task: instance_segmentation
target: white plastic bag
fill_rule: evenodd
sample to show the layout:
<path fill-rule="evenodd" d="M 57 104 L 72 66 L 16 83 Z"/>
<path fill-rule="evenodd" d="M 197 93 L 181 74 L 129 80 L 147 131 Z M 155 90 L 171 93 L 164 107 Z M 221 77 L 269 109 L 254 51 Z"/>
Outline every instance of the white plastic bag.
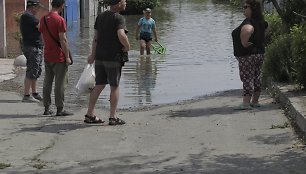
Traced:
<path fill-rule="evenodd" d="M 94 88 L 95 84 L 95 72 L 93 64 L 87 64 L 84 69 L 76 86 L 75 87 L 78 94 L 89 93 L 90 93 L 93 88 Z"/>

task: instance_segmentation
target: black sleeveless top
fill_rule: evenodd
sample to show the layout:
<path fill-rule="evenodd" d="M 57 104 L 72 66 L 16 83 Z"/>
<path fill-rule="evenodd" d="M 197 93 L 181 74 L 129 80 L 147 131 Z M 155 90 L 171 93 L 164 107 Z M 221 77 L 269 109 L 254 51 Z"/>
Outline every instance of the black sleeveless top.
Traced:
<path fill-rule="evenodd" d="M 252 19 L 248 18 L 246 18 L 237 28 L 232 31 L 232 35 L 234 52 L 234 56 L 238 57 L 247 56 L 253 54 L 264 54 L 265 52 L 264 44 L 265 40 L 265 30 L 268 26 L 268 24 L 266 21 L 262 22 L 258 22 Z M 249 24 L 253 26 L 254 27 L 254 31 L 249 40 L 249 42 L 253 43 L 254 44 L 246 48 L 242 45 L 240 36 L 241 30 L 242 27 L 247 24 Z"/>

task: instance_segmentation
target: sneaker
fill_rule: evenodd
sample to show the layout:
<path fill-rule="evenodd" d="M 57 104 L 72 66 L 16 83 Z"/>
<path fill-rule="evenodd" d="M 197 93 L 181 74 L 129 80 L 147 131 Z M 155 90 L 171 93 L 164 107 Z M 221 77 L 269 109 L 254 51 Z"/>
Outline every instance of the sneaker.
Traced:
<path fill-rule="evenodd" d="M 36 99 L 40 101 L 44 100 L 43 99 L 40 94 L 36 93 L 32 93 L 32 96 Z"/>
<path fill-rule="evenodd" d="M 57 111 L 56 116 L 67 116 L 72 115 L 74 114 L 70 112 L 63 110 L 65 111 L 58 112 Z"/>
<path fill-rule="evenodd" d="M 22 98 L 22 102 L 31 103 L 39 103 L 40 101 L 36 99 L 32 96 L 28 95 L 24 95 L 23 100 Z"/>
<path fill-rule="evenodd" d="M 52 110 L 48 109 L 44 111 L 43 115 L 53 115 L 54 113 Z"/>
<path fill-rule="evenodd" d="M 117 118 L 109 118 L 109 125 L 121 125 L 125 124 L 125 121 L 121 119 Z"/>

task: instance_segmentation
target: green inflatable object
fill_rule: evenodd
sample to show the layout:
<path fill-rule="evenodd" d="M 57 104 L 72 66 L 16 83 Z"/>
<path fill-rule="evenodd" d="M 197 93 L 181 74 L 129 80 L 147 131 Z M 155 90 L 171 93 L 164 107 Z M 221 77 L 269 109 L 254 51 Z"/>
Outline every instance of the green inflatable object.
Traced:
<path fill-rule="evenodd" d="M 156 53 L 161 54 L 165 54 L 166 50 L 166 49 L 163 45 L 158 42 L 155 42 L 158 44 L 154 44 L 152 43 L 151 45 L 153 49 L 155 52 Z"/>

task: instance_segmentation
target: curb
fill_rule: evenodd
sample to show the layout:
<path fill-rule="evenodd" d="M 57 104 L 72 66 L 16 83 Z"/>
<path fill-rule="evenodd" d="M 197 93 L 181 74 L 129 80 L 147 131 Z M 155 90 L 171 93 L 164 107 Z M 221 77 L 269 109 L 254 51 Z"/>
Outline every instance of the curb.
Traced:
<path fill-rule="evenodd" d="M 0 76 L 0 82 L 4 82 L 3 81 L 12 79 L 17 75 L 14 72 L 15 66 L 13 65 L 14 63 L 14 59 L 7 59 L 1 58 L 0 61 L 0 67 L 1 71 Z"/>
<path fill-rule="evenodd" d="M 306 102 L 306 97 L 302 95 L 298 96 L 294 96 L 291 91 L 290 93 L 289 86 L 291 85 L 287 85 L 281 86 L 274 82 L 270 82 L 269 86 L 268 87 L 269 90 L 272 94 L 273 98 L 280 103 L 289 117 L 297 126 L 299 130 L 304 135 L 302 136 L 306 136 L 306 116 L 305 118 L 306 111 L 306 107 L 305 102 L 304 104 L 302 100 L 304 97 Z"/>

